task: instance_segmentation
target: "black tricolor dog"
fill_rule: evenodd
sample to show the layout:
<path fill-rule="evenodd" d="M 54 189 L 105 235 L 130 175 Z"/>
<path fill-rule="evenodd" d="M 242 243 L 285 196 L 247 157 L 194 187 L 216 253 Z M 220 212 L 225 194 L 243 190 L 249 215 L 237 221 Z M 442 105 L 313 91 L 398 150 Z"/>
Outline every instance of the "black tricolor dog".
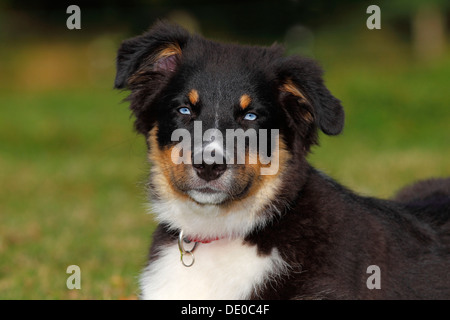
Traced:
<path fill-rule="evenodd" d="M 143 299 L 383 299 L 450 298 L 450 179 L 435 180 L 400 192 L 398 201 L 381 200 L 357 195 L 310 166 L 306 160 L 310 148 L 317 143 L 318 129 L 329 135 L 338 135 L 344 126 L 344 112 L 339 100 L 332 96 L 323 83 L 321 69 L 313 60 L 296 56 L 284 57 L 281 46 L 259 47 L 217 43 L 189 33 L 180 27 L 159 21 L 149 32 L 123 42 L 118 52 L 115 88 L 130 89 L 131 109 L 136 118 L 135 128 L 146 137 L 151 165 L 150 190 L 152 210 L 160 223 L 154 234 L 149 263 L 140 278 Z M 179 154 L 179 140 L 172 138 L 178 128 L 193 135 L 199 123 L 201 136 L 209 129 L 219 130 L 225 137 L 228 130 L 255 131 L 260 141 L 263 130 L 276 129 L 278 142 L 275 149 L 270 151 L 272 159 L 277 159 L 277 168 L 270 174 L 260 174 L 272 164 L 263 163 L 248 146 L 250 139 L 245 139 L 245 164 L 222 161 L 176 162 L 173 156 Z M 187 159 L 193 159 L 198 151 L 191 140 L 192 152 L 182 150 Z M 202 136 L 200 152 L 217 139 L 206 139 Z M 217 142 L 212 154 L 222 156 L 224 149 Z"/>

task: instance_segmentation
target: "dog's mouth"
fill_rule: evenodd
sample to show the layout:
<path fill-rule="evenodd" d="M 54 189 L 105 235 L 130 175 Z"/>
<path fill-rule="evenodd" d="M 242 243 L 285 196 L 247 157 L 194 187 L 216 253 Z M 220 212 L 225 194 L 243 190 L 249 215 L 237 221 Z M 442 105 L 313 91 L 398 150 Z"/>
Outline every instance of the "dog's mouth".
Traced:
<path fill-rule="evenodd" d="M 186 190 L 186 192 L 192 200 L 198 203 L 203 204 L 219 205 L 225 202 L 230 199 L 230 184 L 220 179 L 207 182 L 201 179 L 197 178 L 193 180 L 195 181 L 189 190 Z"/>
<path fill-rule="evenodd" d="M 216 189 L 217 188 L 207 187 L 203 187 L 201 188 L 196 189 L 194 190 L 202 193 L 210 194 L 223 193 L 224 193 L 224 191 Z"/>
<path fill-rule="evenodd" d="M 244 178 L 232 170 L 231 170 L 218 179 L 210 181 L 206 181 L 195 176 L 190 179 L 190 183 L 188 183 L 183 191 L 194 201 L 200 204 L 219 205 L 223 205 L 231 201 L 245 197 L 249 190 L 252 184 L 252 179 L 247 179 L 251 177 Z"/>
<path fill-rule="evenodd" d="M 187 191 L 187 194 L 196 202 L 202 204 L 219 205 L 225 202 L 229 199 L 229 197 L 228 193 L 220 191 L 215 190 L 211 188 L 205 188 L 201 189 L 194 189 Z"/>

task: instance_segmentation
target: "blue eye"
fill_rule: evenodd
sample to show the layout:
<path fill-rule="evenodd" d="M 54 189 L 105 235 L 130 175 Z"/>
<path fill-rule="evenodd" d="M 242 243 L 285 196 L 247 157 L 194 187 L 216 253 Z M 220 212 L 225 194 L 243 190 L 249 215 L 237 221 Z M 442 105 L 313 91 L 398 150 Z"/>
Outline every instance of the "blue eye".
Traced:
<path fill-rule="evenodd" d="M 248 113 L 244 116 L 244 120 L 253 121 L 257 119 L 257 115 L 253 113 Z"/>
<path fill-rule="evenodd" d="M 185 107 L 182 107 L 178 109 L 178 113 L 179 112 L 184 115 L 191 115 L 191 112 L 189 108 Z"/>

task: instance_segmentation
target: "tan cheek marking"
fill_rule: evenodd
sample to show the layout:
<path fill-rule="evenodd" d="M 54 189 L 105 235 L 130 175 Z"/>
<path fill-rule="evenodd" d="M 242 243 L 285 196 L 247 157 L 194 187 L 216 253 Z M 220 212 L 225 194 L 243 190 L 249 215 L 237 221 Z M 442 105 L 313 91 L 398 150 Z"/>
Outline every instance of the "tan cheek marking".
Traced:
<path fill-rule="evenodd" d="M 158 127 L 156 125 L 149 133 L 148 143 L 149 141 L 150 151 L 148 155 L 149 159 L 152 163 L 153 179 L 153 183 L 156 183 L 160 192 L 167 196 L 172 196 L 184 198 L 188 198 L 188 196 L 176 189 L 172 182 L 172 176 L 174 175 L 179 178 L 186 177 L 184 170 L 185 167 L 181 165 L 177 165 L 172 162 L 171 157 L 173 147 L 161 150 L 158 145 L 157 138 Z"/>
<path fill-rule="evenodd" d="M 246 109 L 250 104 L 252 100 L 250 96 L 247 94 L 245 94 L 240 97 L 240 106 L 242 109 Z"/>
<path fill-rule="evenodd" d="M 199 99 L 199 95 L 197 90 L 193 89 L 188 93 L 188 98 L 191 104 L 194 105 L 198 103 Z"/>
<path fill-rule="evenodd" d="M 255 179 L 247 195 L 242 201 L 250 198 L 256 196 L 254 205 L 257 206 L 267 202 L 267 200 L 272 201 L 276 195 L 277 188 L 279 184 L 277 182 L 284 171 L 291 156 L 284 143 L 281 134 L 279 140 L 278 152 L 279 166 L 277 173 L 273 175 L 260 175 L 261 169 L 263 167 L 270 167 L 271 164 L 263 164 L 259 162 L 259 158 L 257 154 L 246 154 L 246 166 L 241 170 L 246 171 L 250 174 L 255 174 Z M 251 160 L 252 163 L 257 162 L 256 164 L 249 164 Z"/>

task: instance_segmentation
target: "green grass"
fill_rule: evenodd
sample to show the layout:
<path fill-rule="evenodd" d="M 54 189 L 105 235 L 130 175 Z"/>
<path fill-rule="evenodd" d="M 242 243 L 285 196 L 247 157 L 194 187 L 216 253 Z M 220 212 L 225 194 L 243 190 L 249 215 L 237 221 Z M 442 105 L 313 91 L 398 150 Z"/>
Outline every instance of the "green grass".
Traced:
<path fill-rule="evenodd" d="M 110 82 L 99 86 L 59 87 L 53 90 L 22 90 L 12 85 L 0 94 L 1 115 L 0 122 L 0 299 L 114 299 L 135 297 L 138 291 L 137 277 L 146 260 L 151 233 L 155 225 L 151 216 L 146 214 L 145 184 L 148 169 L 143 138 L 134 133 L 127 105 L 121 102 L 125 95 L 109 88 L 113 78 L 112 62 L 103 77 Z M 321 136 L 321 146 L 314 148 L 310 160 L 316 166 L 356 191 L 364 194 L 387 197 L 403 185 L 425 177 L 450 175 L 449 122 L 450 57 L 429 65 L 413 65 L 391 57 L 372 64 L 369 59 L 360 61 L 339 60 L 345 54 L 327 55 L 319 58 L 325 62 L 327 83 L 333 93 L 342 100 L 347 114 L 345 132 L 339 137 Z M 66 267 L 73 264 L 81 267 L 81 290 L 67 290 L 66 285 Z"/>
<path fill-rule="evenodd" d="M 326 83 L 332 93 L 342 101 L 346 114 L 346 124 L 343 133 L 336 137 L 321 136 L 321 146 L 314 148 L 310 160 L 313 164 L 357 192 L 380 197 L 389 197 L 401 187 L 416 180 L 430 177 L 450 175 L 450 133 L 449 129 L 450 115 L 448 89 L 450 85 L 450 55 L 430 61 L 417 61 L 411 51 L 411 44 L 396 36 L 395 30 L 384 28 L 378 32 L 370 32 L 349 24 L 321 33 L 316 40 L 316 57 L 324 67 Z"/>
<path fill-rule="evenodd" d="M 111 298 L 132 297 L 136 292 L 136 277 L 145 260 L 153 224 L 150 216 L 145 214 L 145 196 L 144 185 L 147 174 L 147 167 L 144 140 L 132 132 L 132 125 L 126 105 L 120 102 L 125 95 L 109 90 L 92 91 L 84 89 L 66 92 L 29 93 L 25 95 L 5 93 L 1 94 L 2 116 L 0 122 L 1 151 L 0 156 L 0 242 L 0 298 L 42 298 Z M 70 291 L 65 287 L 67 265 L 78 264 L 81 269 L 82 290 Z"/>
<path fill-rule="evenodd" d="M 382 67 L 378 64 L 354 67 L 350 64 L 336 64 L 328 69 L 327 81 L 332 92 L 341 99 L 346 111 L 346 123 L 343 134 L 334 138 L 321 135 L 321 147 L 315 149 L 310 159 L 315 165 L 322 168 L 343 183 L 355 190 L 374 196 L 388 197 L 405 184 L 418 180 L 434 176 L 450 176 L 450 132 L 449 128 L 450 116 L 448 89 L 450 85 L 450 60 L 445 59 L 433 65 L 405 65 L 399 68 Z"/>

